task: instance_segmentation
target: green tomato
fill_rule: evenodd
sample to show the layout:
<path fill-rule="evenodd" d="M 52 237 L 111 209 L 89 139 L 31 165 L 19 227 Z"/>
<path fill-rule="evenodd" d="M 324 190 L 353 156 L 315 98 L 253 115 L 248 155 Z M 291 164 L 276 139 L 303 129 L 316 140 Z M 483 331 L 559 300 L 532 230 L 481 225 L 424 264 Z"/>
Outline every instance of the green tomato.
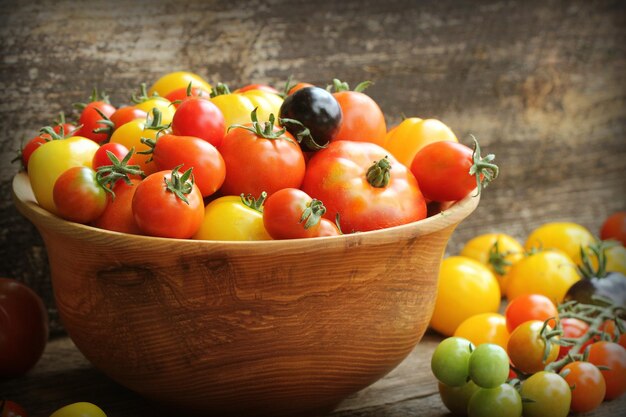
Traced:
<path fill-rule="evenodd" d="M 495 388 L 480 388 L 471 398 L 468 405 L 468 417 L 520 417 L 522 414 L 522 400 L 517 390 L 505 383 Z"/>
<path fill-rule="evenodd" d="M 470 341 L 464 338 L 456 337 L 450 337 L 445 339 L 438 345 L 433 354 L 431 361 L 431 369 L 435 377 L 440 381 L 449 386 L 457 387 L 465 385 L 467 381 L 469 373 L 469 359 L 474 346 Z"/>
<path fill-rule="evenodd" d="M 466 416 L 468 404 L 473 394 L 480 389 L 473 381 L 469 381 L 465 385 L 458 387 L 452 387 L 442 383 L 443 382 L 438 382 L 439 391 L 442 402 L 451 413 L 458 416 Z"/>
<path fill-rule="evenodd" d="M 103 410 L 97 406 L 91 403 L 85 402 L 79 402 L 67 405 L 59 409 L 49 416 L 51 417 L 107 417 Z"/>
<path fill-rule="evenodd" d="M 541 371 L 534 374 L 523 382 L 520 393 L 524 400 L 523 411 L 525 417 L 541 417 L 545 416 L 556 417 L 563 417 L 567 416 L 570 410 L 571 398 L 571 390 L 565 379 L 556 373 L 544 371 Z"/>
<path fill-rule="evenodd" d="M 506 382 L 509 372 L 509 359 L 507 353 L 501 346 L 495 344 L 488 343 L 477 346 L 469 358 L 469 377 L 479 386 L 483 388 L 495 388 Z"/>

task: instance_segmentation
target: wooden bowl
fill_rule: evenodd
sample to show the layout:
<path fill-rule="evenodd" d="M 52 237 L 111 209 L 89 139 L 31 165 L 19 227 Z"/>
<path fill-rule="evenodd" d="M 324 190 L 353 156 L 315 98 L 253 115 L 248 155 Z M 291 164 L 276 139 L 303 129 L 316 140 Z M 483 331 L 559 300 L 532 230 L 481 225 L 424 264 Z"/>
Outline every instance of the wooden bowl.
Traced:
<path fill-rule="evenodd" d="M 27 176 L 21 172 L 13 180 L 13 195 L 17 209 L 39 229 L 47 248 L 56 303 L 65 329 L 82 353 L 100 370 L 121 384 L 148 398 L 192 412 L 216 415 L 302 416 L 328 411 L 346 397 L 383 377 L 407 356 L 424 335 L 434 307 L 439 266 L 448 240 L 456 226 L 476 208 L 479 198 L 470 196 L 436 215 L 414 223 L 382 230 L 334 237 L 283 241 L 233 242 L 178 240 L 121 234 L 65 221 L 37 206 Z"/>

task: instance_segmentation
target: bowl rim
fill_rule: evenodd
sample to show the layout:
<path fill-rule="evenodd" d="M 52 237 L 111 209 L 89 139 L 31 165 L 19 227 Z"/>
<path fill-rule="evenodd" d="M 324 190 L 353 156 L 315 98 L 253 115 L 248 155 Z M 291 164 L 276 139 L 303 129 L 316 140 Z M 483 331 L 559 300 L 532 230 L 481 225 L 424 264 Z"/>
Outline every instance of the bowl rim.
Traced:
<path fill-rule="evenodd" d="M 284 245 L 291 245 L 295 242 L 309 242 L 324 246 L 334 242 L 341 242 L 341 245 L 361 244 L 367 242 L 376 242 L 397 241 L 400 236 L 417 236 L 424 235 L 438 231 L 450 226 L 455 226 L 472 213 L 478 205 L 480 196 L 475 189 L 462 199 L 451 203 L 451 205 L 438 213 L 417 221 L 401 225 L 376 230 L 333 236 L 328 236 L 305 239 L 294 239 L 247 241 L 200 240 L 192 239 L 181 239 L 129 234 L 120 232 L 103 229 L 88 225 L 72 222 L 61 218 L 39 206 L 31 187 L 27 172 L 21 171 L 14 176 L 12 183 L 12 195 L 14 203 L 20 213 L 35 225 L 40 231 L 50 229 L 61 234 L 72 236 L 94 237 L 100 240 L 109 238 L 116 241 L 122 240 L 132 242 L 138 245 L 150 243 L 184 245 L 198 245 L 207 246 L 253 248 L 267 247 L 277 249 Z"/>

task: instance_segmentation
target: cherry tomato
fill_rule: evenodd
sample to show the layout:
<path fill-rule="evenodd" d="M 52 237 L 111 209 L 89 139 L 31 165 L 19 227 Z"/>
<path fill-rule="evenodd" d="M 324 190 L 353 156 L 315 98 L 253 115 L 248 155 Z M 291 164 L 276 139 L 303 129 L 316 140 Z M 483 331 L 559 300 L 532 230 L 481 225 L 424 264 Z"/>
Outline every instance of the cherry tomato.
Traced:
<path fill-rule="evenodd" d="M 397 159 L 409 169 L 416 154 L 425 146 L 431 143 L 439 141 L 447 141 L 458 142 L 458 140 L 450 128 L 440 121 L 435 119 L 421 119 L 416 117 L 412 117 L 403 120 L 399 125 L 392 129 L 387 133 L 384 147 Z"/>
<path fill-rule="evenodd" d="M 471 355 L 475 347 L 469 340 L 458 337 L 448 337 L 438 344 L 431 358 L 431 370 L 434 376 L 441 382 L 449 386 L 459 387 L 465 385 L 468 379 L 469 373 L 469 363 Z"/>
<path fill-rule="evenodd" d="M 509 358 L 504 348 L 498 345 L 490 343 L 487 343 L 477 346 L 470 356 L 469 363 L 469 378 L 481 388 L 495 388 L 500 385 L 505 383 L 509 374 Z"/>
<path fill-rule="evenodd" d="M 300 188 L 305 172 L 305 160 L 300 148 L 292 136 L 288 133 L 280 130 L 267 121 L 263 127 L 253 114 L 253 122 L 241 127 L 231 129 L 218 149 L 224 160 L 226 167 L 226 175 L 221 190 L 222 194 L 231 195 L 250 194 L 258 197 L 263 191 L 269 195 L 283 188 Z"/>
<path fill-rule="evenodd" d="M 114 124 L 114 129 L 116 129 L 131 121 L 139 119 L 144 120 L 144 122 L 148 115 L 147 111 L 138 108 L 134 106 L 125 106 L 117 109 L 110 117 L 111 122 Z"/>
<path fill-rule="evenodd" d="M 28 417 L 28 414 L 24 408 L 20 405 L 12 401 L 0 399 L 0 417 Z"/>
<path fill-rule="evenodd" d="M 511 300 L 523 294 L 541 294 L 547 297 L 556 304 L 562 302 L 568 290 L 580 277 L 572 260 L 562 252 L 554 250 L 545 250 L 524 257 L 512 266 L 509 272 L 503 280 L 507 298 Z"/>
<path fill-rule="evenodd" d="M 603 240 L 616 240 L 620 242 L 624 246 L 626 246 L 626 211 L 619 211 L 612 214 L 606 218 L 601 227 L 600 232 L 600 238 Z"/>
<path fill-rule="evenodd" d="M 21 156 L 23 165 L 25 169 L 28 169 L 28 165 L 30 157 L 35 150 L 40 146 L 46 143 L 48 140 L 45 135 L 41 135 L 35 137 L 31 139 L 25 144 L 21 150 Z"/>
<path fill-rule="evenodd" d="M 149 139 L 156 140 L 159 131 L 162 126 L 158 120 L 152 119 L 147 122 L 141 119 L 136 119 L 123 125 L 114 131 L 110 139 L 110 143 L 118 143 L 125 146 L 128 149 L 135 149 L 134 159 L 144 173 L 148 175 L 157 171 L 156 163 L 150 160 L 150 155 L 141 153 L 151 150 L 148 144 L 142 142 L 142 139 Z"/>
<path fill-rule="evenodd" d="M 325 217 L 333 221 L 339 213 L 343 233 L 361 232 L 395 226 L 420 220 L 426 217 L 426 203 L 412 174 L 379 146 L 369 142 L 336 141 L 329 144 L 327 148 L 315 153 L 308 163 L 302 186 L 303 191 L 325 202 L 327 210 Z"/>
<path fill-rule="evenodd" d="M 527 321 L 534 320 L 544 321 L 550 318 L 558 318 L 558 313 L 556 305 L 546 296 L 539 294 L 523 294 L 510 301 L 505 310 L 506 324 L 508 331 L 511 332 L 521 324 Z"/>
<path fill-rule="evenodd" d="M 41 357 L 48 339 L 48 318 L 47 311 L 41 298 L 26 285 L 16 280 L 7 278 L 0 278 L 0 378 L 11 378 L 23 375 L 33 367 Z"/>
<path fill-rule="evenodd" d="M 304 150 L 315 151 L 327 145 L 338 133 L 342 120 L 342 109 L 335 97 L 324 89 L 314 86 L 302 88 L 287 96 L 280 108 L 280 118 L 283 124 L 292 135 L 297 138 Z"/>
<path fill-rule="evenodd" d="M 479 388 L 470 399 L 468 405 L 468 417 L 520 417 L 522 414 L 522 399 L 516 389 L 506 383 L 494 388 L 489 389 L 483 388 Z"/>
<path fill-rule="evenodd" d="M 178 89 L 187 88 L 190 82 L 193 87 L 198 87 L 205 91 L 212 91 L 211 85 L 200 76 L 196 74 L 186 71 L 176 71 L 164 75 L 160 78 L 151 86 L 147 92 L 148 96 L 152 96 L 155 92 L 160 96 L 164 97 L 173 91 Z"/>
<path fill-rule="evenodd" d="M 281 93 L 276 89 L 275 88 L 265 84 L 261 84 L 255 83 L 257 84 L 249 84 L 242 87 L 234 91 L 236 93 L 240 93 L 252 90 L 257 90 L 267 92 L 278 95 Z"/>
<path fill-rule="evenodd" d="M 177 238 L 190 238 L 197 232 L 201 225 L 204 217 L 204 205 L 201 192 L 191 179 L 191 172 L 187 171 L 181 174 L 175 170 L 166 170 L 154 173 L 150 175 L 137 185 L 132 202 L 132 209 L 135 220 L 140 230 L 146 234 L 151 236 Z"/>
<path fill-rule="evenodd" d="M 587 351 L 587 361 L 599 367 L 606 383 L 606 390 L 605 399 L 609 400 L 617 398 L 626 392 L 626 349 L 617 343 L 604 341 L 600 341 L 590 345 Z"/>
<path fill-rule="evenodd" d="M 204 198 L 213 194 L 223 185 L 225 177 L 225 163 L 220 153 L 211 143 L 193 136 L 180 136 L 165 134 L 160 136 L 153 146 L 153 158 L 159 170 L 173 169 L 182 164 L 179 170 L 184 171 L 193 167 L 193 177 Z"/>
<path fill-rule="evenodd" d="M 498 175 L 498 168 L 490 162 L 492 155 L 487 156 L 483 160 L 479 153 L 460 143 L 448 141 L 437 141 L 424 146 L 415 156 L 410 166 L 411 171 L 415 176 L 422 192 L 427 199 L 438 202 L 455 201 L 462 199 L 478 186 L 483 188 L 490 181 Z M 472 168 L 483 166 L 485 163 L 484 168 L 478 168 L 475 174 L 469 173 Z M 480 178 L 477 182 L 477 174 Z"/>
<path fill-rule="evenodd" d="M 626 247 L 620 245 L 616 245 L 610 247 L 605 250 L 606 264 L 606 270 L 610 272 L 618 272 L 626 276 Z M 597 261 L 594 256 L 592 259 L 592 263 L 597 264 Z"/>
<path fill-rule="evenodd" d="M 270 115 L 277 115 L 284 100 L 279 95 L 265 91 L 259 90 L 250 90 L 239 93 L 231 93 L 227 86 L 223 84 L 218 84 L 210 99 L 221 111 L 225 121 L 225 125 L 228 130 L 229 126 L 246 124 L 250 122 L 250 115 L 252 111 L 256 109 L 259 121 L 264 122 L 269 121 Z"/>
<path fill-rule="evenodd" d="M 101 143 L 107 140 L 109 136 L 107 133 L 97 133 L 94 131 L 101 128 L 106 129 L 107 125 L 100 121 L 107 119 L 100 114 L 101 113 L 108 118 L 116 111 L 115 107 L 105 101 L 92 101 L 85 106 L 78 120 L 78 124 L 82 126 L 77 133 L 77 136 L 82 136 L 91 139 L 97 143 Z"/>
<path fill-rule="evenodd" d="M 506 349 L 509 336 L 509 332 L 506 325 L 506 320 L 503 315 L 496 313 L 483 313 L 473 315 L 464 320 L 454 331 L 454 336 L 466 338 L 471 341 L 474 345 L 478 346 L 485 343 L 494 343 Z"/>
<path fill-rule="evenodd" d="M 170 124 L 172 122 L 176 109 L 176 108 L 170 101 L 163 97 L 157 97 L 145 97 L 140 99 L 134 106 L 137 109 L 147 112 L 148 114 L 153 113 L 155 108 L 159 110 L 161 117 L 161 124 L 166 125 Z"/>
<path fill-rule="evenodd" d="M 342 140 L 365 141 L 374 143 L 382 147 L 384 145 L 386 134 L 386 122 L 382 111 L 376 102 L 367 95 L 359 91 L 350 91 L 336 79 L 335 90 L 333 95 L 341 108 L 342 117 L 338 132 L 332 138 L 333 141 Z"/>
<path fill-rule="evenodd" d="M 523 402 L 523 413 L 524 417 L 564 417 L 568 415 L 572 396 L 570 388 L 566 381 L 559 375 L 553 372 L 539 371 L 524 381 L 520 391 L 521 397 L 528 400 Z"/>
<path fill-rule="evenodd" d="M 574 361 L 564 366 L 559 373 L 565 379 L 571 390 L 572 395 L 570 408 L 572 412 L 582 413 L 591 411 L 598 407 L 603 401 L 606 393 L 606 384 L 603 376 L 598 368 L 593 363 L 578 361 Z"/>
<path fill-rule="evenodd" d="M 470 400 L 474 393 L 478 391 L 479 387 L 472 381 L 467 382 L 466 384 L 459 387 L 455 387 L 449 386 L 439 381 L 438 384 L 438 389 L 442 402 L 451 413 L 456 416 L 467 416 L 467 408 Z"/>
<path fill-rule="evenodd" d="M 320 221 L 326 209 L 321 201 L 312 198 L 303 191 L 295 188 L 284 188 L 270 195 L 266 200 L 263 212 L 263 222 L 266 230 L 273 239 L 291 239 L 316 237 L 320 236 Z"/>
<path fill-rule="evenodd" d="M 544 329 L 544 321 L 532 320 L 523 323 L 518 326 L 511 332 L 507 346 L 507 351 L 512 362 L 515 367 L 525 373 L 530 374 L 541 371 L 550 363 L 556 359 L 559 351 L 559 345 L 555 343 L 553 338 L 549 338 L 549 350 L 547 358 L 543 359 L 546 349 L 546 343 L 542 335 L 542 329 Z M 549 325 L 545 325 L 544 335 L 553 329 Z"/>
<path fill-rule="evenodd" d="M 210 98 L 210 91 L 204 90 L 202 88 L 194 87 L 190 90 L 187 87 L 174 90 L 164 97 L 172 103 L 175 108 L 178 108 L 181 103 L 186 99 L 190 97 L 201 97 L 206 99 Z"/>
<path fill-rule="evenodd" d="M 578 339 L 584 336 L 589 329 L 589 325 L 583 321 L 575 318 L 562 318 L 560 323 L 563 333 L 561 337 L 565 339 Z M 559 353 L 557 357 L 557 360 L 565 357 L 572 348 L 572 346 L 561 345 L 559 349 Z M 589 340 L 580 348 L 579 352 L 583 352 L 594 340 Z"/>
<path fill-rule="evenodd" d="M 567 222 L 554 222 L 544 224 L 532 231 L 528 237 L 524 246 L 527 251 L 534 249 L 557 249 L 561 251 L 571 258 L 577 265 L 581 265 L 581 257 L 580 253 L 581 247 L 585 248 L 596 241 L 594 237 L 585 227 L 578 224 Z"/>
<path fill-rule="evenodd" d="M 136 179 L 131 179 L 131 184 L 128 184 L 124 181 L 117 181 L 112 189 L 116 198 L 112 198 L 111 194 L 107 194 L 108 202 L 104 211 L 92 224 L 96 227 L 103 229 L 125 233 L 134 234 L 142 234 L 135 221 L 132 209 L 132 200 L 140 180 Z"/>
<path fill-rule="evenodd" d="M 103 166 L 111 165 L 112 162 L 107 152 L 113 153 L 119 160 L 123 160 L 127 156 L 129 149 L 125 146 L 119 143 L 112 142 L 101 145 L 95 153 L 92 160 L 92 169 L 96 171 Z M 136 163 L 134 154 L 128 164 L 133 165 Z"/>
<path fill-rule="evenodd" d="M 626 332 L 623 332 L 617 335 L 619 329 L 616 329 L 616 325 L 614 320 L 608 320 L 604 322 L 600 329 L 601 330 L 611 337 L 612 341 L 616 342 L 623 347 L 626 348 Z M 622 320 L 620 320 L 621 328 L 626 330 L 626 323 Z M 580 350 L 584 352 L 584 349 Z"/>
<path fill-rule="evenodd" d="M 221 145 L 225 132 L 225 121 L 221 111 L 214 103 L 207 99 L 198 97 L 192 97 L 184 100 L 178 107 L 174 115 L 172 122 L 172 132 L 178 136 L 194 136 L 202 139 L 217 147 Z"/>
<path fill-rule="evenodd" d="M 458 256 L 454 256 L 443 259 L 440 267 L 438 285 L 438 291 L 433 314 L 429 325 L 439 333 L 448 336 L 453 334 L 461 323 L 473 315 L 484 313 L 494 313 L 498 311 L 500 304 L 500 292 L 496 279 L 486 266 L 472 259 Z"/>
<path fill-rule="evenodd" d="M 514 237 L 501 233 L 487 233 L 475 237 L 468 241 L 461 250 L 460 255 L 472 258 L 486 265 L 494 274 L 498 280 L 502 294 L 504 294 L 505 289 L 503 285 L 504 281 L 504 276 L 509 271 L 511 266 L 523 258 L 524 250 L 521 244 Z"/>
<path fill-rule="evenodd" d="M 257 198 L 238 196 L 226 196 L 220 197 L 210 202 L 205 208 L 205 212 L 204 219 L 200 228 L 193 237 L 194 239 L 205 240 L 242 241 L 268 240 L 272 239 L 266 230 L 263 223 L 263 212 L 262 205 L 267 195 L 263 194 Z"/>
<path fill-rule="evenodd" d="M 86 224 L 91 222 L 100 216 L 105 210 L 107 203 L 107 193 L 104 188 L 98 182 L 96 173 L 92 168 L 81 166 L 70 168 L 60 175 L 54 185 L 53 194 L 53 198 L 56 209 L 59 216 L 67 220 L 79 223 Z"/>
<path fill-rule="evenodd" d="M 107 417 L 103 410 L 99 407 L 91 403 L 85 402 L 79 402 L 77 403 L 69 404 L 57 410 L 49 416 L 52 417 Z"/>
<path fill-rule="evenodd" d="M 308 87 L 312 87 L 315 85 L 305 82 L 299 82 L 289 88 L 287 95 L 290 95 L 303 88 Z"/>

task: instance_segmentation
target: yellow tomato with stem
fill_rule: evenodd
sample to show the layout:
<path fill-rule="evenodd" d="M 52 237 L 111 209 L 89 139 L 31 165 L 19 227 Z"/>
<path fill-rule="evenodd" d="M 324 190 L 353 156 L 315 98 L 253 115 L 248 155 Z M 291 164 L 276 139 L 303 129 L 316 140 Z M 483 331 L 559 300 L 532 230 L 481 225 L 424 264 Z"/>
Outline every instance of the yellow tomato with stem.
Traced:
<path fill-rule="evenodd" d="M 483 264 L 473 259 L 461 256 L 452 256 L 443 260 L 440 267 L 437 296 L 433 313 L 430 324 L 433 329 L 446 336 L 451 336 L 462 322 L 471 316 L 482 313 L 497 312 L 499 308 L 501 295 L 497 281 L 492 272 Z"/>
<path fill-rule="evenodd" d="M 173 91 L 182 88 L 187 88 L 190 82 L 192 83 L 192 87 L 196 87 L 208 92 L 212 91 L 212 86 L 200 76 L 194 73 L 186 71 L 177 71 L 175 72 L 171 72 L 164 75 L 155 82 L 147 91 L 149 96 L 151 96 L 155 93 L 162 97 L 164 97 Z"/>
<path fill-rule="evenodd" d="M 146 176 L 158 171 L 154 161 L 149 161 L 151 154 L 139 154 L 141 152 L 150 150 L 150 146 L 141 142 L 141 138 L 156 140 L 159 130 L 151 124 L 155 121 L 148 121 L 141 119 L 136 119 L 121 126 L 114 131 L 110 139 L 110 143 L 118 143 L 123 145 L 129 150 L 134 148 L 134 153 L 133 158 L 143 171 Z"/>
<path fill-rule="evenodd" d="M 404 120 L 387 134 L 385 145 L 384 147 L 399 161 L 406 166 L 410 168 L 413 160 L 418 151 L 428 144 L 439 141 L 451 141 L 458 142 L 458 140 L 450 128 L 442 122 L 436 119 L 421 119 L 416 117 L 412 117 Z"/>
<path fill-rule="evenodd" d="M 135 108 L 142 110 L 148 113 L 152 113 L 155 107 L 159 110 L 161 114 L 161 123 L 165 125 L 172 122 L 176 107 L 166 98 L 156 96 L 158 97 L 152 97 L 134 105 Z"/>
<path fill-rule="evenodd" d="M 542 249 L 557 249 L 563 252 L 573 260 L 578 265 L 582 264 L 580 255 L 581 247 L 585 248 L 596 241 L 595 237 L 584 226 L 570 222 L 551 222 L 542 225 L 532 231 L 528 237 L 524 246 L 527 251 Z"/>
<path fill-rule="evenodd" d="M 509 332 L 506 325 L 506 320 L 504 316 L 498 313 L 482 313 L 470 317 L 465 320 L 458 326 L 453 335 L 456 337 L 461 337 L 467 339 L 476 346 L 486 343 L 496 344 L 506 349 L 509 337 Z"/>
<path fill-rule="evenodd" d="M 466 242 L 460 253 L 461 256 L 466 256 L 476 260 L 486 265 L 496 277 L 500 286 L 501 292 L 504 293 L 505 289 L 503 284 L 504 280 L 503 278 L 510 269 L 510 267 L 524 257 L 524 248 L 516 239 L 509 235 L 501 233 L 487 233 L 475 237 Z"/>
<path fill-rule="evenodd" d="M 279 95 L 270 92 L 259 90 L 249 90 L 238 93 L 231 93 L 228 87 L 223 84 L 218 84 L 215 89 L 215 94 L 213 94 L 210 100 L 219 108 L 224 117 L 226 129 L 233 125 L 243 125 L 251 123 L 251 113 L 256 107 L 257 111 L 257 117 L 259 122 L 268 122 L 270 114 L 273 114 L 278 122 L 278 117 L 283 100 Z"/>

